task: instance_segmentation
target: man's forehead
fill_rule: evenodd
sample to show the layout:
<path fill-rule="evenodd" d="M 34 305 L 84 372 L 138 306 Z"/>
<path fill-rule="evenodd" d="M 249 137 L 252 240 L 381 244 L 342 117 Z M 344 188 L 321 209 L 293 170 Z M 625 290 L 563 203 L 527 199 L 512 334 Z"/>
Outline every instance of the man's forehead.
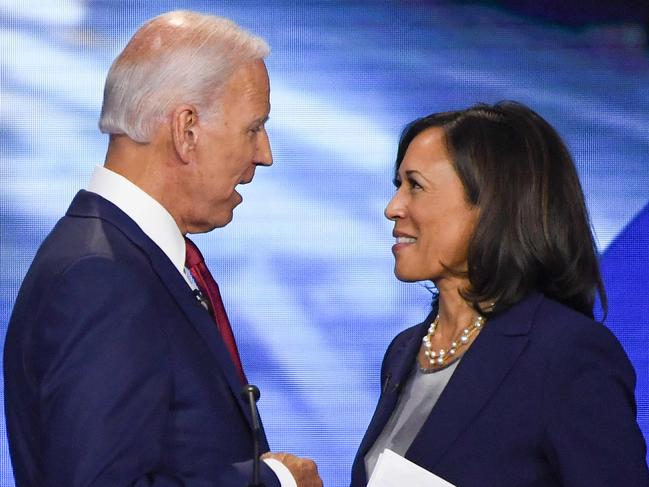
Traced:
<path fill-rule="evenodd" d="M 268 76 L 265 65 L 261 60 L 254 61 L 256 62 L 248 63 L 240 67 L 239 76 L 235 83 L 238 87 L 241 94 L 251 96 L 257 96 L 268 97 L 270 89 Z"/>
<path fill-rule="evenodd" d="M 240 66 L 231 77 L 224 93 L 225 97 L 230 97 L 243 103 L 251 103 L 257 105 L 263 105 L 263 109 L 269 104 L 270 90 L 269 80 L 263 60 Z"/>

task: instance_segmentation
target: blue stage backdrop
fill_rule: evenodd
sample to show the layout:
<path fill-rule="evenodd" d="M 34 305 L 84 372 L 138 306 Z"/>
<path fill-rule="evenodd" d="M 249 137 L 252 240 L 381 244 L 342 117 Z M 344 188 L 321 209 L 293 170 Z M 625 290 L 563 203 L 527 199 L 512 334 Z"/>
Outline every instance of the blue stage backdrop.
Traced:
<path fill-rule="evenodd" d="M 315 458 L 328 487 L 347 484 L 351 462 L 379 395 L 379 363 L 392 336 L 426 316 L 431 296 L 423 285 L 399 283 L 392 274 L 391 227 L 382 212 L 392 193 L 391 174 L 399 132 L 407 121 L 430 112 L 464 107 L 472 103 L 514 99 L 530 105 L 559 129 L 576 157 L 601 255 L 611 307 L 606 323 L 620 338 L 638 374 L 638 417 L 646 438 L 649 432 L 649 69 L 645 32 L 635 23 L 558 27 L 491 6 L 449 2 L 315 2 L 267 1 L 1 0 L 0 5 L 0 68 L 2 88 L 0 110 L 0 335 L 2 339 L 19 285 L 37 248 L 78 189 L 85 186 L 94 166 L 102 163 L 108 139 L 96 130 L 104 78 L 111 62 L 137 27 L 146 19 L 170 9 L 186 8 L 227 16 L 267 38 L 273 48 L 268 64 L 272 82 L 272 109 L 269 129 L 275 160 L 273 168 L 259 170 L 230 226 L 197 239 L 221 285 L 249 377 L 262 391 L 260 406 L 272 448 Z M 13 486 L 2 414 L 0 425 L 0 486 Z"/>

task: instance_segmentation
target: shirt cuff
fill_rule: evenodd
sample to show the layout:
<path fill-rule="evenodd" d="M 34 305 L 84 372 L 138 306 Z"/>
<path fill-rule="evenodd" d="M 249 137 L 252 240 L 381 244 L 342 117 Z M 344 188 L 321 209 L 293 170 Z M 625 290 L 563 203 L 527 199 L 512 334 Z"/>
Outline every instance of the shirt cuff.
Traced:
<path fill-rule="evenodd" d="M 280 482 L 281 487 L 297 487 L 296 481 L 292 475 L 287 467 L 279 461 L 273 458 L 262 459 L 273 471 L 278 478 Z"/>

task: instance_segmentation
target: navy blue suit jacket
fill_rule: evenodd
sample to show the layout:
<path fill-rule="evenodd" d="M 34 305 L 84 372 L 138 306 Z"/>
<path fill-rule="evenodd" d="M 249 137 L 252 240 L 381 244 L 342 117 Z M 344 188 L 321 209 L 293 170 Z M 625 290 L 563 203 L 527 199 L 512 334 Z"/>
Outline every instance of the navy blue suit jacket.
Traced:
<path fill-rule="evenodd" d="M 171 261 L 125 213 L 95 193 L 80 191 L 67 212 L 41 246 L 23 282 L 10 321 L 4 350 L 5 404 L 10 450 L 17 486 L 98 486 L 246 486 L 251 478 L 252 436 L 249 408 L 240 397 L 242 385 L 211 316 L 202 308 Z M 267 486 L 279 486 L 277 478 L 262 461 L 261 476 Z M 262 451 L 269 449 L 263 436 Z"/>
<path fill-rule="evenodd" d="M 460 487 L 574 487 L 649 486 L 645 442 L 637 424 L 634 394 L 635 374 L 628 358 L 616 339 L 606 327 L 535 292 L 502 315 L 490 320 L 462 359 L 419 433 L 406 453 L 406 458 Z M 380 434 L 396 405 L 400 389 L 413 369 L 422 338 L 435 314 L 435 309 L 423 324 L 405 330 L 394 339 L 385 356 L 381 373 L 383 388 L 376 410 L 354 461 L 351 486 L 366 486 L 364 456 Z"/>

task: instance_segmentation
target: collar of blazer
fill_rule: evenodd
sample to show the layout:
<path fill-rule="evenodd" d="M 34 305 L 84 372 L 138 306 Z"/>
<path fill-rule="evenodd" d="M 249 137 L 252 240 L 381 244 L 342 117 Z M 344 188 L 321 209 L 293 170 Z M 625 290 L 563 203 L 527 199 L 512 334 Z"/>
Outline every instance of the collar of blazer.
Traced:
<path fill-rule="evenodd" d="M 507 374 L 513 367 L 526 346 L 536 310 L 543 298 L 540 293 L 532 293 L 502 314 L 491 319 L 463 357 L 450 380 L 428 418 L 407 452 L 406 456 L 416 463 L 432 468 L 457 438 L 471 423 L 498 388 Z M 431 443 L 430 438 L 438 440 Z"/>
<path fill-rule="evenodd" d="M 244 401 L 241 394 L 243 387 L 229 353 L 213 320 L 196 299 L 190 288 L 171 261 L 162 251 L 140 228 L 136 223 L 116 206 L 100 196 L 82 189 L 77 194 L 67 212 L 68 216 L 99 218 L 110 223 L 118 229 L 138 248 L 148 256 L 153 269 L 169 292 L 177 302 L 187 319 L 205 341 L 219 367 L 218 368 L 226 380 L 241 409 L 242 413 L 252 428 L 252 421 L 249 407 Z"/>
<path fill-rule="evenodd" d="M 504 313 L 489 320 L 474 342 L 464 355 L 453 375 L 405 456 L 419 465 L 432 468 L 461 433 L 466 429 L 498 387 L 525 347 L 532 324 L 535 311 L 544 297 L 539 293 L 533 292 Z M 397 403 L 399 390 L 411 371 L 423 337 L 437 312 L 436 304 L 425 321 L 407 331 L 396 339 L 386 355 L 384 369 L 384 387 L 375 413 L 356 458 L 355 475 L 364 477 L 364 456 L 385 426 Z"/>

